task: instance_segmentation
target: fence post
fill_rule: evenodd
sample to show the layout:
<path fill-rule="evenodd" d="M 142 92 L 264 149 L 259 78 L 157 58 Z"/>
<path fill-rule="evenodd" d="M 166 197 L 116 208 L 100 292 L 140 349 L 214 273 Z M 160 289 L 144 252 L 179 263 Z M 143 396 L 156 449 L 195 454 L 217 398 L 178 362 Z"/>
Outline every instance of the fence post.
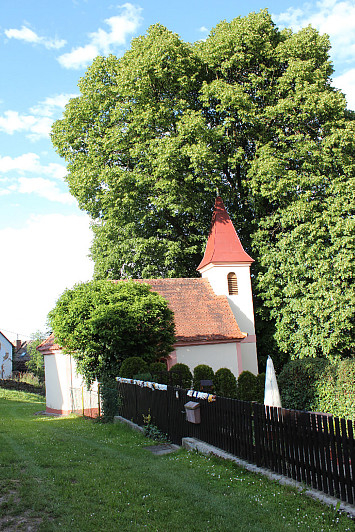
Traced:
<path fill-rule="evenodd" d="M 83 417 L 85 415 L 84 406 L 84 389 L 83 387 L 81 388 L 82 394 L 82 413 Z"/>

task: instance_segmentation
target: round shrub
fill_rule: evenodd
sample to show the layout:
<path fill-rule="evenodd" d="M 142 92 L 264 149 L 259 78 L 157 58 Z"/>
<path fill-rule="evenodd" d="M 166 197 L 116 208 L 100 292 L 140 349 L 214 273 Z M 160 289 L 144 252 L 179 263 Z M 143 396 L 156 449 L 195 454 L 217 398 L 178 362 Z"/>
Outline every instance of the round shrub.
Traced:
<path fill-rule="evenodd" d="M 162 362 L 155 362 L 151 364 L 150 363 L 149 369 L 152 376 L 153 383 L 154 382 L 156 382 L 162 384 L 168 384 L 169 382 L 169 375 L 167 369 L 166 364 Z"/>
<path fill-rule="evenodd" d="M 236 378 L 232 372 L 227 368 L 221 368 L 216 371 L 214 378 L 214 382 L 216 394 L 220 396 L 234 398 L 236 397 L 236 390 L 237 382 Z"/>
<path fill-rule="evenodd" d="M 148 366 L 146 362 L 140 357 L 127 357 L 122 363 L 120 370 L 120 376 L 126 378 L 132 378 L 136 375 L 142 373 L 148 373 Z"/>
<path fill-rule="evenodd" d="M 326 359 L 314 358 L 305 358 L 290 361 L 285 365 L 278 378 L 278 382 L 279 386 L 282 404 L 283 408 L 312 411 L 319 411 L 319 384 L 323 379 L 330 362 Z"/>
<path fill-rule="evenodd" d="M 237 399 L 245 401 L 254 401 L 256 393 L 255 391 L 256 385 L 256 376 L 252 373 L 248 371 L 244 371 L 238 376 L 237 387 Z"/>
<path fill-rule="evenodd" d="M 265 384 L 265 380 L 266 374 L 264 373 L 260 373 L 256 376 L 255 387 L 255 397 L 254 401 L 259 402 L 257 403 L 263 404 L 264 402 Z"/>
<path fill-rule="evenodd" d="M 200 381 L 203 380 L 209 380 L 213 381 L 214 377 L 214 373 L 212 368 L 208 365 L 200 364 L 194 368 L 193 381 L 193 386 L 194 390 L 200 390 Z"/>
<path fill-rule="evenodd" d="M 101 417 L 101 421 L 106 422 L 112 422 L 114 418 L 119 412 L 119 398 L 116 381 L 112 378 L 104 377 L 100 385 L 100 393 L 102 409 Z"/>
<path fill-rule="evenodd" d="M 133 377 L 135 380 L 148 381 L 152 381 L 152 377 L 151 373 L 147 372 L 142 372 L 144 373 L 139 373 L 133 376 Z"/>
<path fill-rule="evenodd" d="M 182 363 L 177 363 L 170 369 L 169 373 L 169 377 L 170 383 L 174 386 L 176 386 L 187 389 L 191 387 L 192 378 L 192 374 L 188 366 Z"/>

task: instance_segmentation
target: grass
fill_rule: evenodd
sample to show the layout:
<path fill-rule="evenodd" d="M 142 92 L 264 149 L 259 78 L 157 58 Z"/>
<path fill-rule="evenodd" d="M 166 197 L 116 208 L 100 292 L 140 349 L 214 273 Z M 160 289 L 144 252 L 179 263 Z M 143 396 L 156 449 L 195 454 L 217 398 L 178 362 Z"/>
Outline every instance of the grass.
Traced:
<path fill-rule="evenodd" d="M 0 530 L 31 530 L 71 532 L 130 531 L 143 530 L 164 532 L 187 531 L 292 531 L 297 530 L 326 531 L 354 531 L 354 522 L 347 516 L 307 498 L 302 494 L 244 470 L 230 462 L 181 450 L 170 455 L 154 456 L 146 448 L 152 441 L 122 425 L 97 423 L 80 417 L 54 418 L 34 414 L 45 407 L 41 397 L 33 394 L 0 389 Z"/>

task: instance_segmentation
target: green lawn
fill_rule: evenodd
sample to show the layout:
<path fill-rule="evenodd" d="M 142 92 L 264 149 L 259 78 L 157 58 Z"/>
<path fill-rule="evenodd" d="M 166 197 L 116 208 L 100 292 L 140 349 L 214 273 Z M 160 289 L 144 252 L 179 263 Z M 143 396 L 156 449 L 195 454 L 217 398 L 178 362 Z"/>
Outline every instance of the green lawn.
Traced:
<path fill-rule="evenodd" d="M 0 389 L 0 530 L 27 530 L 31 524 L 36 531 L 129 531 L 142 530 L 166 532 L 174 531 L 268 531 L 289 530 L 335 531 L 355 530 L 355 523 L 347 517 L 296 492 L 241 469 L 232 463 L 215 458 L 209 458 L 183 450 L 164 456 L 154 456 L 145 448 L 153 442 L 121 425 L 103 424 L 77 417 L 55 418 L 33 414 L 45 408 L 41 396 Z"/>

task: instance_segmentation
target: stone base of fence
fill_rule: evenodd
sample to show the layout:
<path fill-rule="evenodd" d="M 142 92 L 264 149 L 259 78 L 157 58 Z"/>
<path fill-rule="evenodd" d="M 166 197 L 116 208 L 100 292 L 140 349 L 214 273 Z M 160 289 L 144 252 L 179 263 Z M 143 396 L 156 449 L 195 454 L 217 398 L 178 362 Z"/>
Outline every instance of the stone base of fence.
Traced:
<path fill-rule="evenodd" d="M 239 466 L 251 472 L 265 476 L 271 480 L 276 481 L 282 485 L 293 487 L 304 494 L 325 504 L 345 512 L 353 518 L 355 518 L 355 506 L 349 504 L 338 499 L 325 494 L 317 490 L 312 489 L 297 481 L 275 473 L 267 469 L 259 467 L 218 448 L 197 439 L 188 437 L 182 438 L 182 447 L 188 450 L 195 450 L 205 455 L 211 454 L 224 459 L 233 461 L 235 463 Z"/>
<path fill-rule="evenodd" d="M 115 416 L 114 419 L 114 423 L 122 423 L 127 425 L 135 431 L 143 433 L 144 431 L 143 427 L 142 427 L 131 421 L 121 416 Z"/>

